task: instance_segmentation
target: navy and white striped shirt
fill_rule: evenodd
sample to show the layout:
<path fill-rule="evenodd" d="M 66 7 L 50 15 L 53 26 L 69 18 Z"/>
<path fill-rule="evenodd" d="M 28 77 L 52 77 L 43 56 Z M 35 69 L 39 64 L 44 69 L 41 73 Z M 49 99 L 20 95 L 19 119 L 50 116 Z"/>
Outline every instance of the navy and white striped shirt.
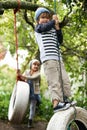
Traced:
<path fill-rule="evenodd" d="M 61 44 L 63 38 L 62 35 L 61 30 L 56 31 L 55 27 L 54 29 L 55 21 L 53 21 L 55 20 L 51 21 L 45 24 L 41 24 L 36 27 L 35 32 L 35 36 L 39 47 L 40 53 L 40 58 L 42 63 L 47 60 L 59 60 L 59 49 L 58 51 L 59 44 Z"/>

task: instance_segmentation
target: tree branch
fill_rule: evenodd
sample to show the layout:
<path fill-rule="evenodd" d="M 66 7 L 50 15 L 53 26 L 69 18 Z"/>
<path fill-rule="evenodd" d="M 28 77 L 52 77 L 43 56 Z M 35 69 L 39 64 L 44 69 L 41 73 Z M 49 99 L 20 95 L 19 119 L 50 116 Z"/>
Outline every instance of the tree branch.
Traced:
<path fill-rule="evenodd" d="M 24 13 L 24 18 L 27 23 L 32 26 L 33 30 L 35 28 L 33 22 L 29 20 L 29 19 L 27 15 L 27 10 L 25 10 Z"/>
<path fill-rule="evenodd" d="M 7 0 L 5 1 L 0 1 L 0 7 L 4 8 L 5 9 L 11 9 L 18 8 L 18 4 L 17 0 L 11 0 L 13 1 Z M 34 4 L 30 2 L 24 1 L 26 2 L 22 1 L 20 3 L 20 9 L 26 9 L 31 11 L 35 11 L 39 6 L 40 8 L 40 5 Z"/>
<path fill-rule="evenodd" d="M 0 1 L 0 14 L 3 14 L 5 8 L 6 9 L 15 9 L 19 8 L 18 1 L 16 0 L 9 1 L 11 0 L 7 0 L 5 1 Z M 36 11 L 37 8 L 42 6 L 40 5 L 37 5 L 35 2 L 35 4 L 27 1 L 23 2 L 25 1 L 21 1 L 20 4 L 20 9 L 22 9 L 26 10 L 24 9 L 32 11 Z M 60 26 L 61 28 L 65 26 L 66 26 L 67 22 L 68 24 L 68 19 L 66 19 L 66 15 L 63 20 L 60 24 Z M 29 22 L 29 24 L 32 24 L 29 20 L 28 22 L 28 19 L 26 15 L 26 22 L 28 23 Z M 54 11 L 49 9 L 48 7 L 45 7 L 46 8 L 50 10 L 53 15 L 54 13 Z M 31 26 L 34 27 L 33 25 Z M 43 6 L 41 7 L 43 7 L 45 6 Z"/>

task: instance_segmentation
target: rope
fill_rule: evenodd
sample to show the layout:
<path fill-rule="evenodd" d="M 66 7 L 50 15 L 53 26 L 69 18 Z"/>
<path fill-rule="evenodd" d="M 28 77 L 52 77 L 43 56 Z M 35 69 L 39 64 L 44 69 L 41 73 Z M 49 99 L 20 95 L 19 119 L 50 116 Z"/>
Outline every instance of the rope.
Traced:
<path fill-rule="evenodd" d="M 61 86 L 62 90 L 63 98 L 64 103 L 65 102 L 65 98 L 64 89 L 62 76 L 61 66 L 60 55 L 60 49 L 58 44 L 57 44 L 59 52 L 58 50 L 59 60 L 60 73 Z M 74 117 L 72 122 L 68 128 L 68 130 L 70 130 L 70 127 L 73 122 L 74 120 L 75 122 L 77 112 L 75 106 L 73 104 L 72 106 L 74 109 Z M 54 11 L 56 14 L 56 0 L 54 0 Z M 58 41 L 58 40 L 57 39 L 57 41 Z"/>
<path fill-rule="evenodd" d="M 16 49 L 16 55 L 17 67 L 17 76 L 18 74 L 18 67 L 19 69 L 18 60 L 18 39 L 17 34 L 16 21 L 16 14 L 20 9 L 20 0 L 17 0 L 18 4 L 18 8 L 14 9 L 14 31 L 15 37 Z M 17 81 L 17 78 L 16 79 Z"/>
<path fill-rule="evenodd" d="M 74 116 L 73 120 L 75 121 L 77 113 L 76 107 L 75 106 L 71 106 L 74 108 Z"/>
<path fill-rule="evenodd" d="M 61 64 L 60 55 L 60 51 L 58 52 L 59 54 L 59 62 L 60 74 L 60 78 L 61 86 L 63 97 L 64 104 L 66 101 L 65 102 L 66 98 L 65 100 L 64 88 L 62 76 L 62 71 Z M 58 49 L 60 49 L 59 47 Z"/>
<path fill-rule="evenodd" d="M 58 51 L 59 59 L 59 63 L 60 73 L 60 77 L 61 87 L 63 96 L 63 100 L 65 103 L 65 98 L 64 89 L 62 76 L 61 64 L 60 55 L 60 50 L 58 42 L 58 38 L 57 40 Z M 56 15 L 56 0 L 54 0 L 54 11 Z"/>
<path fill-rule="evenodd" d="M 71 121 L 67 128 L 67 130 L 71 130 L 71 127 L 74 122 L 76 119 L 77 111 L 74 105 L 71 106 L 74 108 L 74 116 L 72 122 Z"/>
<path fill-rule="evenodd" d="M 54 11 L 56 14 L 56 0 L 54 0 Z"/>
<path fill-rule="evenodd" d="M 20 0 L 17 0 L 18 4 L 18 8 L 14 9 L 14 14 L 15 14 L 20 10 L 20 6 L 21 4 Z"/>

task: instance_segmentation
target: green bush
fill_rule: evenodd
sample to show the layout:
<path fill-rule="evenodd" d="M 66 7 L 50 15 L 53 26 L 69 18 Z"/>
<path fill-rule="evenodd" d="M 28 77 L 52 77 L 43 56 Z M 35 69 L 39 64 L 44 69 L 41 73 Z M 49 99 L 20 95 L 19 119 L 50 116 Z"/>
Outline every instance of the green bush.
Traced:
<path fill-rule="evenodd" d="M 9 102 L 10 94 L 11 93 L 7 92 L 2 91 L 1 93 L 0 91 L 0 119 L 7 119 L 8 117 L 8 110 Z"/>
<path fill-rule="evenodd" d="M 11 69 L 6 65 L 5 65 L 1 67 L 0 68 L 0 119 L 7 119 L 8 117 L 8 110 L 10 98 L 14 85 L 16 81 L 15 78 L 15 71 Z"/>
<path fill-rule="evenodd" d="M 84 86 L 80 86 L 78 87 L 77 87 L 72 97 L 72 99 L 77 101 L 77 106 L 81 107 L 85 109 L 87 109 L 87 95 L 86 97 L 87 93 L 86 95 L 87 91 L 87 88 L 86 90 Z"/>
<path fill-rule="evenodd" d="M 53 111 L 52 102 L 51 104 L 50 100 L 46 99 L 47 98 L 42 97 L 42 101 L 39 107 L 38 111 L 38 115 L 43 119 L 47 120 L 48 121 L 51 117 L 53 115 Z"/>

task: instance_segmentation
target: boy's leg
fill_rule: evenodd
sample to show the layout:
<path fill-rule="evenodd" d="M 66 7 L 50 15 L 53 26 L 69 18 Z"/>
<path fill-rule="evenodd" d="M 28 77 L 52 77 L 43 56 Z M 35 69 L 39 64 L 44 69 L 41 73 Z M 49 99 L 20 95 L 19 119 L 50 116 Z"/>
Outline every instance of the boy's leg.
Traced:
<path fill-rule="evenodd" d="M 65 98 L 69 98 L 71 95 L 71 86 L 68 74 L 65 69 L 64 64 L 65 63 L 61 62 L 61 67 L 62 77 L 63 85 L 63 89 L 65 97 Z"/>
<path fill-rule="evenodd" d="M 48 60 L 50 61 L 46 61 L 43 65 L 44 69 L 44 71 L 47 81 L 49 90 L 52 102 L 54 99 L 55 99 L 59 101 L 64 101 L 62 99 L 62 95 L 60 85 L 59 79 L 58 64 L 56 60 Z"/>
<path fill-rule="evenodd" d="M 49 61 L 46 61 L 43 66 L 44 66 L 44 70 L 46 77 L 49 87 L 50 94 L 52 99 L 54 111 L 65 108 L 70 107 L 65 105 L 67 104 L 63 103 L 63 94 L 60 81 L 60 70 L 58 61 L 52 60 Z"/>

